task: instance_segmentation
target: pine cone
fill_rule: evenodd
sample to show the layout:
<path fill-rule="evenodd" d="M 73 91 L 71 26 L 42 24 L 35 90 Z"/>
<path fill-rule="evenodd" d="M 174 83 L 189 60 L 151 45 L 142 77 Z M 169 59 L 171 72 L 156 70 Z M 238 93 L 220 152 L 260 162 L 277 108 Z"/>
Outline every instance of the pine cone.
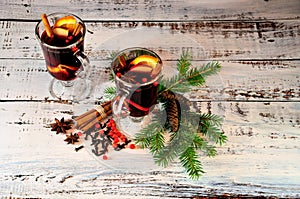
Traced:
<path fill-rule="evenodd" d="M 167 90 L 169 91 L 163 91 L 160 95 L 160 97 L 161 101 L 165 103 L 165 108 L 167 115 L 167 121 L 171 130 L 171 131 L 175 132 L 178 131 L 180 125 L 181 109 L 181 108 L 188 109 L 189 109 L 189 102 L 183 95 L 172 93 L 174 92 Z"/>
<path fill-rule="evenodd" d="M 172 100 L 167 100 L 166 105 L 167 118 L 168 122 L 170 125 L 171 131 L 175 132 L 178 131 L 180 123 L 180 105 L 177 99 L 170 99 Z"/>
<path fill-rule="evenodd" d="M 160 96 L 163 102 L 164 101 L 172 100 L 176 100 L 181 103 L 180 104 L 181 108 L 184 109 L 189 110 L 190 108 L 190 101 L 185 97 L 181 94 L 176 93 L 176 94 L 171 91 L 167 90 L 168 91 L 162 91 L 164 92 L 160 93 Z"/>

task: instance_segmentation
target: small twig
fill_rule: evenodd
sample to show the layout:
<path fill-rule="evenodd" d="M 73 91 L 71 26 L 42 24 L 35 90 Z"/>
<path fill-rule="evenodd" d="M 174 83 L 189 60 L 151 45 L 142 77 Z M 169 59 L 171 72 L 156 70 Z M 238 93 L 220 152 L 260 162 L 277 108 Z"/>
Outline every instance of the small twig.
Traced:
<path fill-rule="evenodd" d="M 77 152 L 83 148 L 85 147 L 82 145 L 80 146 L 75 148 L 76 153 Z"/>

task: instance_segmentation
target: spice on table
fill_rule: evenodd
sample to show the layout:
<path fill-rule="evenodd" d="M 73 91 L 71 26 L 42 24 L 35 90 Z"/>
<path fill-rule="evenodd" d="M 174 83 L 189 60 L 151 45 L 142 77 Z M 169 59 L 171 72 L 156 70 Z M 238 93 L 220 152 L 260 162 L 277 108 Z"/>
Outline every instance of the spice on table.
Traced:
<path fill-rule="evenodd" d="M 64 141 L 68 142 L 66 143 L 69 144 L 74 144 L 75 142 L 79 142 L 79 135 L 76 133 L 72 134 L 72 132 L 70 135 L 66 135 L 67 137 Z"/>
<path fill-rule="evenodd" d="M 76 153 L 77 152 L 83 148 L 85 147 L 82 145 L 80 146 L 75 148 Z"/>
<path fill-rule="evenodd" d="M 111 108 L 112 102 L 110 101 L 108 101 L 90 110 L 85 113 L 74 118 L 77 123 L 77 128 L 84 131 L 87 131 L 95 127 L 100 121 L 104 119 L 112 113 L 112 106 Z"/>
<path fill-rule="evenodd" d="M 108 158 L 108 156 L 107 155 L 103 155 L 102 158 L 103 160 L 107 160 Z"/>
<path fill-rule="evenodd" d="M 73 124 L 71 119 L 66 121 L 65 122 L 64 117 L 60 120 L 56 118 L 55 119 L 55 123 L 50 124 L 51 128 L 51 131 L 56 131 L 56 134 L 61 133 L 67 133 L 68 130 L 72 129 Z"/>

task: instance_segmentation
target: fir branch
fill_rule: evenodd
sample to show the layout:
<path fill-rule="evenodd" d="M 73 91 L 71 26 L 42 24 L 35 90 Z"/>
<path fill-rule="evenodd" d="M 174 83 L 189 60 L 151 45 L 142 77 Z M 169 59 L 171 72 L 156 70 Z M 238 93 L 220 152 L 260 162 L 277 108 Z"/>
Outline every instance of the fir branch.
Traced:
<path fill-rule="evenodd" d="M 219 63 L 217 62 L 211 62 L 207 64 L 198 68 L 193 68 L 189 70 L 184 74 L 179 73 L 170 78 L 162 80 L 161 83 L 163 86 L 164 90 L 160 92 L 164 91 L 171 90 L 174 92 L 178 92 L 182 93 L 190 91 L 191 86 L 200 86 L 204 84 L 205 82 L 205 78 L 210 75 L 216 74 L 220 69 L 221 67 Z M 182 61 L 184 60 L 180 60 L 179 63 Z"/>
<path fill-rule="evenodd" d="M 211 124 L 209 125 L 221 126 L 222 122 L 223 122 L 223 118 L 220 117 L 220 116 L 213 114 L 209 113 L 211 114 L 207 113 L 203 113 L 202 115 L 201 113 L 199 120 L 200 118 L 200 121 L 206 120 L 207 121 Z"/>
<path fill-rule="evenodd" d="M 199 136 L 195 136 L 193 141 L 192 145 L 191 145 L 194 149 L 199 150 L 203 152 L 210 157 L 212 157 L 216 155 L 216 151 L 215 146 L 213 146 L 209 144 L 208 143 L 208 142 Z"/>
<path fill-rule="evenodd" d="M 177 157 L 190 146 L 194 138 L 194 134 L 189 130 L 193 129 L 191 126 L 181 125 L 181 128 L 176 132 L 171 132 L 171 138 L 167 145 L 161 150 L 154 154 L 153 153 L 155 161 L 158 165 L 165 167 L 168 166 L 169 163 L 175 161 L 173 160 Z"/>
<path fill-rule="evenodd" d="M 161 82 L 163 90 L 160 90 L 160 92 L 171 90 L 173 92 L 184 93 L 190 91 L 190 84 L 188 82 L 181 78 L 179 74 L 178 74 L 168 79 L 163 79 Z"/>
<path fill-rule="evenodd" d="M 142 148 L 151 148 L 149 147 L 156 148 L 152 146 L 152 142 L 159 143 L 161 142 L 158 140 L 153 139 L 155 138 L 160 139 L 159 135 L 156 135 L 162 133 L 164 128 L 162 123 L 158 122 L 162 120 L 157 120 L 154 118 L 153 117 L 153 121 L 148 125 L 140 130 L 140 132 L 135 135 L 135 140 L 136 144 L 140 146 Z M 158 148 L 160 147 L 155 147 Z"/>
<path fill-rule="evenodd" d="M 212 140 L 213 142 L 218 143 L 221 145 L 225 143 L 227 141 L 227 137 L 225 136 L 223 132 L 220 128 L 222 120 L 222 118 L 216 115 L 212 114 L 201 114 L 199 123 L 198 128 L 198 133 L 200 133 L 208 137 L 208 139 Z"/>
<path fill-rule="evenodd" d="M 220 63 L 219 62 L 215 62 L 213 60 L 212 62 L 208 62 L 206 65 L 199 68 L 199 71 L 204 78 L 208 77 L 208 76 L 216 74 L 220 71 L 221 67 Z"/>
<path fill-rule="evenodd" d="M 117 95 L 116 91 L 116 87 L 112 86 L 113 87 L 108 87 L 104 90 L 104 94 L 103 97 L 107 99 L 111 100 L 116 97 L 116 93 Z"/>
<path fill-rule="evenodd" d="M 181 76 L 185 76 L 186 73 L 191 65 L 191 61 L 190 61 L 192 57 L 191 56 L 188 52 L 188 51 L 184 52 L 183 52 L 180 59 L 177 62 L 177 70 Z"/>
<path fill-rule="evenodd" d="M 185 169 L 189 176 L 194 180 L 198 180 L 204 172 L 202 168 L 202 164 L 201 163 L 198 159 L 198 156 L 194 148 L 190 147 L 189 147 L 180 155 L 179 159 L 181 163 L 181 164 Z"/>
<path fill-rule="evenodd" d="M 112 70 L 109 75 L 109 81 L 113 82 L 115 79 L 115 75 L 114 77 Z"/>
<path fill-rule="evenodd" d="M 157 131 L 157 133 L 151 137 L 151 141 L 149 147 L 148 147 L 150 150 L 152 154 L 156 154 L 157 153 L 165 146 L 165 142 L 164 137 L 165 133 L 164 129 L 159 130 L 161 131 Z"/>
<path fill-rule="evenodd" d="M 201 70 L 200 70 L 196 68 L 193 68 L 187 72 L 186 77 L 187 82 L 192 86 L 200 86 L 204 84 L 205 82 L 205 80 L 203 74 L 201 74 Z"/>

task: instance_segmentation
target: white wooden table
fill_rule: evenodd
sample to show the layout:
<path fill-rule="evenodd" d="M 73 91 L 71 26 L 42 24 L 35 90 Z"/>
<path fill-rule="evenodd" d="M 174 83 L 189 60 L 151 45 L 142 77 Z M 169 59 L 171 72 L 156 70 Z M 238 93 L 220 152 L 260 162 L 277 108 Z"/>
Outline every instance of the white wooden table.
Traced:
<path fill-rule="evenodd" d="M 11 0 L 0 2 L 0 136 L 0 197 L 5 198 L 175 198 L 196 198 L 202 196 L 241 196 L 284 197 L 293 198 L 300 197 L 300 23 L 300 0 L 294 0 L 249 0 L 203 1 L 198 0 L 182 1 L 137 0 L 117 1 L 101 1 L 77 0 L 63 1 Z M 194 66 L 214 60 L 219 61 L 223 67 L 219 75 L 209 78 L 205 87 L 190 91 L 188 96 L 197 110 L 221 115 L 224 119 L 223 129 L 229 141 L 219 149 L 216 158 L 203 157 L 202 161 L 205 173 L 198 182 L 190 180 L 184 172 L 174 165 L 162 170 L 150 171 L 139 172 L 116 171 L 102 164 L 85 149 L 75 152 L 74 145 L 67 145 L 63 140 L 63 135 L 55 135 L 47 126 L 56 117 L 67 117 L 90 109 L 92 104 L 101 94 L 107 75 L 110 52 L 135 45 L 151 48 L 161 56 L 167 69 L 172 70 L 181 53 L 187 49 L 192 53 Z M 81 104 L 63 104 L 52 98 L 47 90 L 51 78 L 46 69 L 40 47 L 34 35 L 34 29 L 41 13 L 50 13 L 58 11 L 67 11 L 78 15 L 85 21 L 88 29 L 85 45 L 86 51 L 92 63 L 92 76 L 95 89 L 89 101 Z M 129 161 L 124 163 L 124 168 L 133 163 Z"/>

